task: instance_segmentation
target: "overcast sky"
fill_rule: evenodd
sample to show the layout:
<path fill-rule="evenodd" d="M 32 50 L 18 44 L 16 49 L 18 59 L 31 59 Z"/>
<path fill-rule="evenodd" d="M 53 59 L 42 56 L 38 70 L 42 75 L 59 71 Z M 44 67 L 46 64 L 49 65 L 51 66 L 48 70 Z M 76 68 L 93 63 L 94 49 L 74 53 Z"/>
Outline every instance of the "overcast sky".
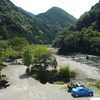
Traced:
<path fill-rule="evenodd" d="M 46 12 L 46 11 L 52 7 L 57 6 L 55 7 L 59 7 L 61 8 L 70 14 L 77 18 L 79 18 L 84 12 L 89 11 L 92 6 L 99 2 L 99 0 L 11 0 L 9 1 L 13 2 L 16 6 L 21 7 L 25 10 L 32 13 L 37 15 L 37 14 Z"/>

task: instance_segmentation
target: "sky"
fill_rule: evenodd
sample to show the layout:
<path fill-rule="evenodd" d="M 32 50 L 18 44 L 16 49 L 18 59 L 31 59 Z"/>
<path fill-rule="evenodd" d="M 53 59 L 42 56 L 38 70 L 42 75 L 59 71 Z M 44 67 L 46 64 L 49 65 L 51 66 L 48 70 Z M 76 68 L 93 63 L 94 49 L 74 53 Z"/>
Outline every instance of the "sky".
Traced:
<path fill-rule="evenodd" d="M 55 7 L 53 6 L 59 7 L 75 17 L 76 18 L 78 19 L 81 15 L 85 13 L 85 12 L 90 10 L 92 6 L 94 6 L 97 2 L 98 4 L 99 0 L 10 0 L 12 3 L 19 7 L 22 7 L 23 9 L 36 15 L 40 13 L 43 13 L 50 9 L 50 8 Z"/>

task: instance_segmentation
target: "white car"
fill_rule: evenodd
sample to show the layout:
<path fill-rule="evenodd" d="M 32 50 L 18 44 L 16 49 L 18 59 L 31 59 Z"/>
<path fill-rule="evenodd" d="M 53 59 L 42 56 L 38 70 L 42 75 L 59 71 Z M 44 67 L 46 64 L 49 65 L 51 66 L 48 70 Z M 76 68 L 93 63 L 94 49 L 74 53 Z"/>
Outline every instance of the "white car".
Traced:
<path fill-rule="evenodd" d="M 100 100 L 100 98 L 89 98 L 89 100 Z"/>

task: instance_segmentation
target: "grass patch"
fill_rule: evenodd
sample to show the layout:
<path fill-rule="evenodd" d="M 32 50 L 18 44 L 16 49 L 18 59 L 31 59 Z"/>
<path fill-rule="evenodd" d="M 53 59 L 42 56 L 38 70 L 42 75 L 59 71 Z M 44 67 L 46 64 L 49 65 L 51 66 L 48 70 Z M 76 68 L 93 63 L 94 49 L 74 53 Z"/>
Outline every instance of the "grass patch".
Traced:
<path fill-rule="evenodd" d="M 95 86 L 95 84 L 93 83 L 89 83 L 88 86 Z"/>
<path fill-rule="evenodd" d="M 95 86 L 98 88 L 100 88 L 100 81 L 96 81 Z"/>
<path fill-rule="evenodd" d="M 55 84 L 64 85 L 66 83 L 59 81 L 55 82 L 52 83 Z"/>
<path fill-rule="evenodd" d="M 65 90 L 69 88 L 65 87 L 67 86 L 60 88 L 60 90 Z"/>

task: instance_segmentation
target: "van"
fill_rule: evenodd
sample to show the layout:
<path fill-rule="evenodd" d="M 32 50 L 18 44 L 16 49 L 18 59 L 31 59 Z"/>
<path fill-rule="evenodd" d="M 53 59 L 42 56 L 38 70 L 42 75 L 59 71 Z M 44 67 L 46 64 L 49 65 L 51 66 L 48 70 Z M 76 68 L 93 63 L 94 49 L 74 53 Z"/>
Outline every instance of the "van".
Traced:
<path fill-rule="evenodd" d="M 100 100 L 100 98 L 89 98 L 89 100 Z"/>

